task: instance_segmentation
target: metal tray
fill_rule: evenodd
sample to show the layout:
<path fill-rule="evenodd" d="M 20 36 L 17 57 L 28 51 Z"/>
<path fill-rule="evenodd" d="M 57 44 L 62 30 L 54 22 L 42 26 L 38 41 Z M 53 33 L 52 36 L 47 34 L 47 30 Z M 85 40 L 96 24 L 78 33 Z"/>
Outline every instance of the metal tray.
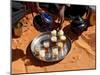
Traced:
<path fill-rule="evenodd" d="M 67 37 L 66 36 L 66 40 L 63 48 L 62 48 L 64 55 L 63 53 L 63 56 L 61 52 L 57 52 L 59 53 L 57 57 L 56 58 L 52 57 L 52 51 L 50 46 L 49 51 L 47 54 L 46 53 L 44 58 L 40 58 L 40 56 L 38 55 L 36 55 L 35 51 L 36 52 L 35 48 L 38 47 L 40 51 L 41 49 L 42 51 L 43 46 L 42 42 L 46 40 L 48 40 L 49 42 L 50 38 L 50 33 L 46 32 L 47 33 L 42 33 L 33 39 L 32 43 L 31 44 L 31 50 L 33 55 L 38 59 L 42 61 L 48 62 L 52 62 L 59 61 L 63 59 L 64 59 L 64 58 L 68 53 L 70 51 L 71 45 L 71 40 Z"/>

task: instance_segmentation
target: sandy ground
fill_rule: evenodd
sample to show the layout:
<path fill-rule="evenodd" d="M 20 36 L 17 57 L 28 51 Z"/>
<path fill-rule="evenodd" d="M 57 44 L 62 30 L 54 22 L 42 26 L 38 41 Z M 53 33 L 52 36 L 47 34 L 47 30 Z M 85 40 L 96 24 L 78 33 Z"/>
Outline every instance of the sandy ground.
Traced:
<path fill-rule="evenodd" d="M 12 38 L 12 74 L 27 73 L 45 72 L 58 71 L 76 70 L 91 69 L 95 69 L 96 67 L 96 57 L 95 59 L 96 54 L 95 41 L 96 43 L 95 37 L 96 33 L 95 32 L 95 25 L 92 26 L 88 28 L 88 30 L 82 33 L 81 36 L 80 36 L 72 42 L 72 46 L 70 52 L 68 54 L 62 61 L 54 63 L 47 63 L 40 61 L 33 57 L 33 56 L 30 50 L 30 44 L 33 39 L 37 36 L 40 32 L 36 30 L 34 26 L 32 20 L 33 22 L 33 18 L 31 14 L 28 14 L 19 21 L 23 23 L 22 33 L 21 37 L 17 38 Z M 63 25 L 67 27 L 68 21 L 65 20 Z M 34 16 L 36 15 L 34 12 Z"/>

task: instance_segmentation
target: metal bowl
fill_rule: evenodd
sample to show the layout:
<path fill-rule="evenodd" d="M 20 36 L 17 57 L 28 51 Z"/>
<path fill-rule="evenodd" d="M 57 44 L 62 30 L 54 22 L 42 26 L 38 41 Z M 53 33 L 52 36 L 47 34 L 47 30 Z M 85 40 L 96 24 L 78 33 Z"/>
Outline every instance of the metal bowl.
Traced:
<path fill-rule="evenodd" d="M 42 61 L 48 62 L 52 62 L 59 61 L 63 59 L 65 59 L 63 58 L 67 55 L 70 50 L 71 46 L 71 40 L 67 37 L 66 36 L 66 40 L 63 48 L 62 49 L 64 54 L 62 55 L 60 52 L 57 58 L 53 58 L 52 56 L 52 52 L 51 47 L 50 45 L 49 52 L 50 53 L 45 54 L 45 57 L 44 58 L 40 58 L 39 55 L 36 55 L 36 51 L 35 48 L 38 47 L 39 49 L 39 51 L 43 49 L 43 43 L 42 45 L 43 41 L 50 41 L 50 33 L 46 32 L 47 33 L 43 33 L 39 35 L 35 38 L 33 40 L 31 44 L 31 50 L 33 55 L 38 59 Z"/>

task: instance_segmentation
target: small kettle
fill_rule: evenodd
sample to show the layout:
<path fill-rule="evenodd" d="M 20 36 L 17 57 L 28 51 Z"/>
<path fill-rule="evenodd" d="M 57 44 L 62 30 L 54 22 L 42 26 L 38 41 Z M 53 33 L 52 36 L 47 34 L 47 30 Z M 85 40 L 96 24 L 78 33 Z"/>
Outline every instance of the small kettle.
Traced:
<path fill-rule="evenodd" d="M 50 31 L 54 28 L 52 27 L 53 21 L 52 16 L 45 12 L 43 12 L 38 15 L 34 17 L 33 22 L 36 29 L 42 32 L 49 31 Z"/>
<path fill-rule="evenodd" d="M 71 29 L 74 33 L 78 34 L 82 33 L 82 32 L 87 30 L 88 26 L 88 22 L 84 20 L 79 16 L 75 18 L 71 23 Z"/>

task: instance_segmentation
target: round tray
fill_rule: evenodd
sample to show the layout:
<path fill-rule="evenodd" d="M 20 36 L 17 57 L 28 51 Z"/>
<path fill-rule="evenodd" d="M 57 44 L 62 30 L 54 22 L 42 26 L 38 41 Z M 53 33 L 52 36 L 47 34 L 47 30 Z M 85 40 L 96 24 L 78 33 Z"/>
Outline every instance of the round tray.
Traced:
<path fill-rule="evenodd" d="M 55 59 L 52 55 L 52 49 L 50 45 L 49 52 L 47 53 L 45 53 L 45 57 L 44 58 L 40 58 L 40 56 L 38 55 L 36 55 L 35 51 L 36 52 L 35 48 L 38 47 L 40 52 L 40 50 L 43 50 L 43 46 L 42 42 L 47 40 L 50 41 L 50 33 L 46 32 L 47 33 L 42 33 L 33 39 L 32 43 L 31 44 L 31 50 L 33 55 L 38 59 L 42 61 L 48 62 L 52 62 L 59 61 L 63 59 L 64 59 L 64 58 L 68 53 L 71 47 L 71 41 L 67 36 L 66 39 L 64 46 L 60 51 L 64 50 L 63 51 L 63 55 L 62 52 L 57 51 L 59 52 L 57 53 L 59 53 L 57 57 Z"/>

